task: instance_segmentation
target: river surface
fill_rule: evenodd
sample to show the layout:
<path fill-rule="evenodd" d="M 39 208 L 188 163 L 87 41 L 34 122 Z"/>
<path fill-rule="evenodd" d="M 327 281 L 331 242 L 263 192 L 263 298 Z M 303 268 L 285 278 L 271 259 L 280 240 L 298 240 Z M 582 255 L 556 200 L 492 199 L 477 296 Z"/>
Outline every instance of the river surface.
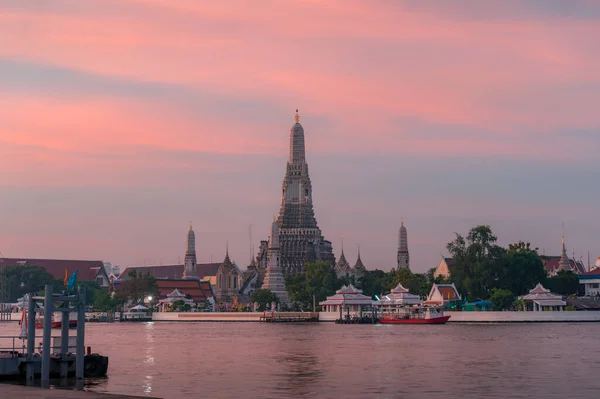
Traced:
<path fill-rule="evenodd" d="M 331 323 L 301 324 L 225 323 L 179 323 L 160 322 L 156 323 L 86 323 L 86 346 L 92 346 L 92 351 L 109 356 L 109 377 L 86 382 L 86 389 L 101 392 L 172 398 L 446 398 L 600 398 L 600 324 L 449 324 L 441 326 L 340 325 Z M 17 335 L 17 323 L 2 323 L 0 327 L 0 335 Z"/>

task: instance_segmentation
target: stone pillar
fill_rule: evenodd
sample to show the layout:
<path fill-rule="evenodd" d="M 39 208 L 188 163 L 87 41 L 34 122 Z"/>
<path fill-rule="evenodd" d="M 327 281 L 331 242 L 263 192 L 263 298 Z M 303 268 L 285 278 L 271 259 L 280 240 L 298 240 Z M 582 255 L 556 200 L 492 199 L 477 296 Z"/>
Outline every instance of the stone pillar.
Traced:
<path fill-rule="evenodd" d="M 77 390 L 83 390 L 84 364 L 84 354 L 85 324 L 86 293 L 85 287 L 78 287 L 78 297 L 79 303 L 77 307 L 77 328 L 76 351 L 76 384 Z"/>
<path fill-rule="evenodd" d="M 61 328 L 61 346 L 60 351 L 62 354 L 63 360 L 68 352 L 69 332 L 69 301 L 64 301 L 62 305 L 65 310 L 62 311 Z M 65 360 L 60 365 L 60 377 L 63 378 L 67 377 L 68 371 L 68 364 Z"/>
<path fill-rule="evenodd" d="M 51 325 L 53 310 L 53 285 L 46 285 L 45 288 L 44 313 L 43 332 L 43 348 L 41 370 L 41 384 L 42 388 L 49 388 L 50 363 L 51 341 Z"/>
<path fill-rule="evenodd" d="M 34 379 L 34 363 L 31 361 L 35 352 L 35 317 L 36 307 L 35 302 L 33 298 L 34 294 L 32 293 L 28 293 L 29 301 L 28 305 L 27 324 L 27 357 L 29 361 L 26 365 L 26 381 L 28 385 L 33 383 Z"/>

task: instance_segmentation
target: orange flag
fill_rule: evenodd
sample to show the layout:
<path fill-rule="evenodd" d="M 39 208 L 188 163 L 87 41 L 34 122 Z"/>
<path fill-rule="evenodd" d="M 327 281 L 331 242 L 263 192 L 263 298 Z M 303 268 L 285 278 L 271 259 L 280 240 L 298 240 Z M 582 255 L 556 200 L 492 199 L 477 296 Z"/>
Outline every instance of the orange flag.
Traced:
<path fill-rule="evenodd" d="M 68 271 L 66 267 L 65 269 L 64 285 L 66 287 L 67 287 L 68 279 Z"/>

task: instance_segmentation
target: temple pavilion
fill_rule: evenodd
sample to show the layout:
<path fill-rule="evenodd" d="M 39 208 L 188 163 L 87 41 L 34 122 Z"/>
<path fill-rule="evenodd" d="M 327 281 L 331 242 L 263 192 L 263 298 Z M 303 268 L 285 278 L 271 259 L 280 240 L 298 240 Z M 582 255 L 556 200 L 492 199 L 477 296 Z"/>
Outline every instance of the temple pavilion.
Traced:
<path fill-rule="evenodd" d="M 380 301 L 376 302 L 375 305 L 379 307 L 384 313 L 396 313 L 396 311 L 399 307 L 415 305 L 421 304 L 422 302 L 419 296 L 410 293 L 409 290 L 404 287 L 399 283 L 395 288 L 391 290 L 390 294 L 383 296 Z"/>
<path fill-rule="evenodd" d="M 427 298 L 423 305 L 436 306 L 446 306 L 453 307 L 458 302 L 462 300 L 460 295 L 457 290 L 457 289 L 453 282 L 452 284 L 433 284 L 433 285 Z"/>
<path fill-rule="evenodd" d="M 328 297 L 326 300 L 319 303 L 322 307 L 324 307 L 324 312 L 337 313 L 341 314 L 345 312 L 347 316 L 362 316 L 362 312 L 366 310 L 371 310 L 374 302 L 371 298 L 363 294 L 361 290 L 358 289 L 351 284 L 344 286 L 336 291 L 335 295 Z"/>
<path fill-rule="evenodd" d="M 527 294 L 519 298 L 522 299 L 526 302 L 528 309 L 532 309 L 534 311 L 563 311 L 566 305 L 566 302 L 562 300 L 561 296 L 550 292 L 550 290 L 546 289 L 539 283 Z"/>
<path fill-rule="evenodd" d="M 186 298 L 185 294 L 181 293 L 176 287 L 170 294 L 168 294 L 166 298 L 160 300 L 158 306 L 160 311 L 166 311 L 170 310 L 173 304 L 178 301 L 183 301 L 184 305 L 186 304 L 192 306 L 196 305 L 193 300 Z"/>

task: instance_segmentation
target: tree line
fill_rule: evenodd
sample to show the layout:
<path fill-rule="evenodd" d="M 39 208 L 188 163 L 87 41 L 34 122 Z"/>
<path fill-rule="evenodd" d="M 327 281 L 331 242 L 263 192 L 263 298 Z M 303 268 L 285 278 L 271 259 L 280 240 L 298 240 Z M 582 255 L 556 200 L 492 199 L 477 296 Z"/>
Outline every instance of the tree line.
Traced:
<path fill-rule="evenodd" d="M 97 311 L 109 311 L 122 308 L 125 303 L 142 301 L 147 296 L 158 296 L 158 290 L 155 279 L 148 274 L 138 273 L 133 269 L 129 274 L 130 279 L 122 282 L 118 291 L 112 293 L 101 287 L 94 281 L 77 281 L 76 286 L 86 287 L 86 302 L 89 307 Z M 33 265 L 5 267 L 0 274 L 0 303 L 15 303 L 27 293 L 43 294 L 46 285 L 52 285 L 54 293 L 59 293 L 66 290 L 63 279 L 55 279 L 44 267 Z"/>
<path fill-rule="evenodd" d="M 580 289 L 577 275 L 570 271 L 559 271 L 555 277 L 548 277 L 537 251 L 531 244 L 521 241 L 511 244 L 506 247 L 499 246 L 490 226 L 480 225 L 471 229 L 466 236 L 456 233 L 454 240 L 448 243 L 446 247 L 453 260 L 449 266 L 450 277 L 446 278 L 442 276 L 434 277 L 435 268 L 431 268 L 425 273 L 415 273 L 408 269 L 393 269 L 387 272 L 378 269 L 368 270 L 360 277 L 337 277 L 333 266 L 326 262 L 308 262 L 302 272 L 286 276 L 286 289 L 294 305 L 293 310 L 312 310 L 314 300 L 317 304 L 335 293 L 342 285 L 351 284 L 362 290 L 365 295 L 378 298 L 388 293 L 400 283 L 412 293 L 424 298 L 428 295 L 434 283 L 454 283 L 465 301 L 488 300 L 498 310 L 519 306 L 517 297 L 525 294 L 539 282 L 556 294 L 568 295 L 577 295 Z M 261 307 L 277 299 L 269 290 L 257 290 L 252 300 L 258 302 Z"/>

